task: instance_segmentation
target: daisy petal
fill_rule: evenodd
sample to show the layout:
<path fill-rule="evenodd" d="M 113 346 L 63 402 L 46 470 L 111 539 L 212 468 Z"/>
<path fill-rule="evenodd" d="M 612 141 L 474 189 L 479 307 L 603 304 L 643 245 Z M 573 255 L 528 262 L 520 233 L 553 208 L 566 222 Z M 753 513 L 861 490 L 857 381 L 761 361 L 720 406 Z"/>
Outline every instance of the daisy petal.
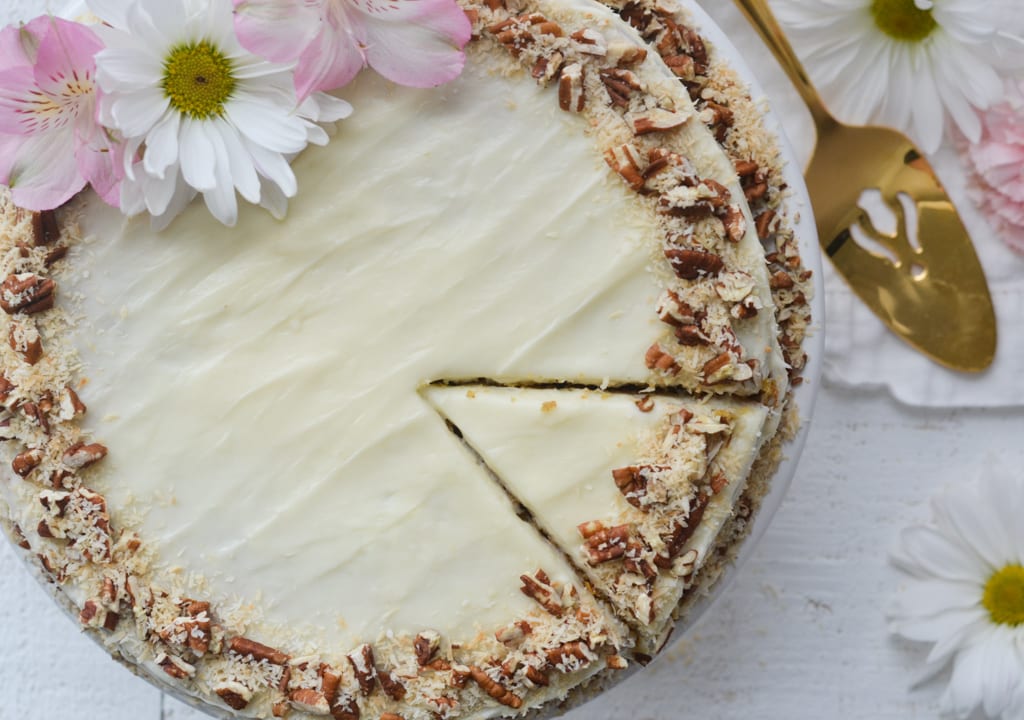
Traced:
<path fill-rule="evenodd" d="M 975 582 L 983 582 L 991 572 L 990 568 L 986 567 L 979 556 L 970 550 L 936 529 L 929 527 L 913 526 L 902 530 L 900 549 L 894 551 L 891 557 L 893 563 L 905 571 L 919 577 L 925 578 L 932 577 L 954 581 Z"/>
<path fill-rule="evenodd" d="M 892 632 L 913 641 L 922 642 L 937 642 L 954 634 L 985 616 L 985 612 L 980 609 L 965 609 L 963 610 L 950 610 L 939 614 L 926 617 L 910 617 L 898 620 L 894 620 L 889 624 Z"/>
<path fill-rule="evenodd" d="M 202 192 L 212 190 L 216 184 L 216 155 L 211 136 L 204 121 L 186 118 L 182 121 L 180 135 L 180 159 L 182 176 L 190 186 Z"/>

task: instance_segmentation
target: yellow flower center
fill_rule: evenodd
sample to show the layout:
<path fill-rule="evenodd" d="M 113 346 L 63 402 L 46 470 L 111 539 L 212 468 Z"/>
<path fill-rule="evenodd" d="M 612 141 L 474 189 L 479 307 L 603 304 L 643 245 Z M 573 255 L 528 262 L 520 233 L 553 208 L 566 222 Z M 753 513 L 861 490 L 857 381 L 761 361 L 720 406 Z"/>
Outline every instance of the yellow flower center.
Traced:
<path fill-rule="evenodd" d="M 878 28 L 887 35 L 897 40 L 913 42 L 919 42 L 927 38 L 938 26 L 930 9 L 924 10 L 918 8 L 913 0 L 873 0 L 871 6 L 871 13 Z"/>
<path fill-rule="evenodd" d="M 204 41 L 197 43 L 181 45 L 171 50 L 164 63 L 164 74 L 161 87 L 175 109 L 185 115 L 198 119 L 208 119 L 222 114 L 225 102 L 231 97 L 236 85 L 231 62 L 219 49 Z"/>
<path fill-rule="evenodd" d="M 983 605 L 988 611 L 993 622 L 1004 625 L 1017 626 L 1024 624 L 1024 567 L 1017 565 L 1008 565 L 992 575 L 986 584 L 982 601 Z"/>

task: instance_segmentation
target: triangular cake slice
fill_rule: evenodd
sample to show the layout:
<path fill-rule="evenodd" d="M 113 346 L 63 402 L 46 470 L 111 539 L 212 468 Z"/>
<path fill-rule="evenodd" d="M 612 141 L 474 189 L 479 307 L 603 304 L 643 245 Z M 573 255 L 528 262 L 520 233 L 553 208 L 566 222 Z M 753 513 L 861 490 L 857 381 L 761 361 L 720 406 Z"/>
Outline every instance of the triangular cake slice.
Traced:
<path fill-rule="evenodd" d="M 715 397 L 703 400 L 657 394 L 637 395 L 580 389 L 531 389 L 484 386 L 434 386 L 424 394 L 497 477 L 511 495 L 524 505 L 540 528 L 572 559 L 602 596 L 608 598 L 626 620 L 641 630 L 641 649 L 655 650 L 667 633 L 682 593 L 693 583 L 742 490 L 761 443 L 768 412 L 764 406 Z"/>

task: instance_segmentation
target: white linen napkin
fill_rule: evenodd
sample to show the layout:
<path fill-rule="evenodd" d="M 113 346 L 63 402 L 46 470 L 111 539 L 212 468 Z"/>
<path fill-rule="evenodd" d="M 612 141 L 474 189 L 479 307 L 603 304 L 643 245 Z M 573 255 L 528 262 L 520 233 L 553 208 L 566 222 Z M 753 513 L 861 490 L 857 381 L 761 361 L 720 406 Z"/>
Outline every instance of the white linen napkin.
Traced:
<path fill-rule="evenodd" d="M 826 330 L 825 377 L 833 382 L 856 387 L 883 387 L 905 404 L 935 407 L 1024 406 L 1024 258 L 1007 249 L 967 197 L 966 173 L 950 143 L 929 159 L 957 206 L 970 233 L 987 276 L 997 316 L 999 338 L 996 360 L 986 372 L 975 375 L 950 371 L 929 360 L 899 339 L 852 293 L 829 262 L 825 260 Z M 702 0 L 702 5 L 737 45 L 757 74 L 801 162 L 809 157 L 814 141 L 814 130 L 808 113 L 779 66 L 732 2 L 717 0 Z"/>

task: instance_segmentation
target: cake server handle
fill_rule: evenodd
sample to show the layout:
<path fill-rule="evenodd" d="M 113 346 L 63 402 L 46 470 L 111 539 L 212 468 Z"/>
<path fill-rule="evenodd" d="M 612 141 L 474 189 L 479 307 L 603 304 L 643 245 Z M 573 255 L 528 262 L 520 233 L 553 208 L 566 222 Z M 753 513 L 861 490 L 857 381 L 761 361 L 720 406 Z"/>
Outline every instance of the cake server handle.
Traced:
<path fill-rule="evenodd" d="M 792 82 L 811 113 L 815 123 L 819 129 L 823 126 L 835 123 L 810 79 L 808 74 L 779 25 L 766 0 L 734 0 L 741 10 L 775 57 Z"/>

